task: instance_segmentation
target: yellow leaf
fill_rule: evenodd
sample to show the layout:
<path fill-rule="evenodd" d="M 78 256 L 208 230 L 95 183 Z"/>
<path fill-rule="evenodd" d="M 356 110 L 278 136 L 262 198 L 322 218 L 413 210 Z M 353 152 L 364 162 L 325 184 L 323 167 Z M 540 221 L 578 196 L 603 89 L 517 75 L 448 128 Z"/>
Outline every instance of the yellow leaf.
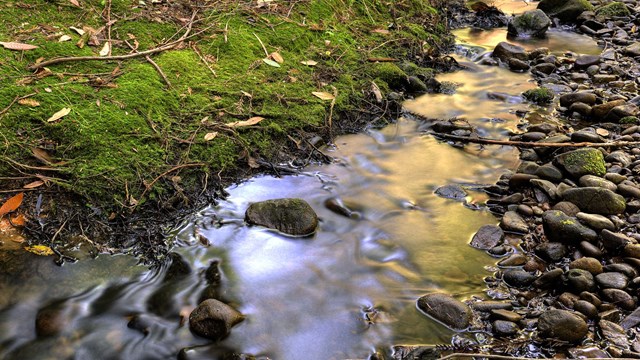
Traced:
<path fill-rule="evenodd" d="M 35 49 L 39 47 L 38 46 L 27 44 L 15 42 L 0 42 L 0 45 L 7 49 L 12 50 L 22 51 Z"/>
<path fill-rule="evenodd" d="M 307 60 L 299 62 L 304 65 L 310 66 L 314 66 L 318 64 L 318 62 L 311 60 Z"/>
<path fill-rule="evenodd" d="M 235 128 L 249 126 L 257 124 L 263 120 L 265 119 L 262 117 L 256 116 L 244 121 L 240 121 L 226 124 L 226 126 L 233 128 Z"/>
<path fill-rule="evenodd" d="M 283 57 L 277 52 L 274 52 L 270 54 L 269 57 L 278 63 L 282 64 L 284 61 Z"/>
<path fill-rule="evenodd" d="M 25 247 L 25 250 L 34 254 L 41 256 L 49 256 L 54 255 L 54 254 L 53 250 L 49 247 L 44 245 L 36 245 L 32 246 L 29 246 Z"/>
<path fill-rule="evenodd" d="M 218 132 L 210 132 L 206 134 L 205 133 L 204 140 L 206 141 L 210 141 L 214 139 L 218 134 Z"/>
<path fill-rule="evenodd" d="M 33 99 L 27 98 L 23 99 L 18 100 L 18 104 L 31 107 L 36 107 L 40 106 L 40 103 L 37 101 Z"/>
<path fill-rule="evenodd" d="M 25 193 L 20 193 L 8 199 L 0 208 L 0 217 L 1 217 L 7 214 L 16 210 L 21 204 L 23 200 L 24 194 Z"/>
<path fill-rule="evenodd" d="M 47 122 L 54 122 L 69 114 L 71 110 L 70 108 L 64 108 L 54 114 L 48 119 L 47 118 Z"/>
<path fill-rule="evenodd" d="M 331 100 L 335 99 L 335 96 L 329 93 L 325 92 L 312 92 L 313 95 L 323 100 Z"/>

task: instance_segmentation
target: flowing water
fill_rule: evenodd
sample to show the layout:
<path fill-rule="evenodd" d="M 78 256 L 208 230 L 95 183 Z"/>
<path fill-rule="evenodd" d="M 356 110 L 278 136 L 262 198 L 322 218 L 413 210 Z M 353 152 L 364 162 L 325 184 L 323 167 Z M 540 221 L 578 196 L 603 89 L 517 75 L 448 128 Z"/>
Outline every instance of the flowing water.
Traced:
<path fill-rule="evenodd" d="M 212 359 L 230 351 L 249 353 L 275 359 L 333 359 L 364 358 L 373 351 L 394 344 L 428 344 L 448 342 L 453 332 L 419 313 L 414 301 L 426 292 L 444 291 L 462 298 L 484 294 L 483 278 L 496 260 L 467 244 L 479 226 L 498 222 L 482 205 L 485 195 L 471 190 L 463 203 L 437 197 L 433 190 L 439 186 L 454 183 L 469 186 L 494 183 L 503 172 L 516 166 L 518 156 L 513 148 L 469 146 L 459 149 L 420 134 L 421 122 L 400 118 L 396 124 L 364 134 L 340 137 L 325 153 L 337 159 L 334 164 L 307 168 L 300 176 L 259 177 L 228 188 L 228 199 L 200 211 L 175 231 L 178 241 L 177 251 L 193 271 L 176 277 L 168 267 L 152 270 L 135 265 L 135 260 L 126 256 L 104 256 L 57 268 L 50 259 L 6 248 L 0 257 L 0 359 L 175 359 L 180 351 L 188 359 Z M 526 120 L 521 116 L 528 111 L 539 121 L 547 116 L 546 110 L 523 104 L 520 93 L 536 86 L 528 75 L 513 73 L 502 68 L 481 66 L 462 56 L 456 57 L 468 69 L 437 77 L 458 87 L 454 95 L 432 94 L 405 103 L 409 112 L 431 118 L 465 118 L 484 135 L 502 139 Z M 212 261 L 219 261 L 223 278 L 217 295 L 247 316 L 225 340 L 215 344 L 191 334 L 181 318 L 198 304 L 198 298 L 207 285 L 203 273 Z M 244 225 L 244 212 L 250 202 L 283 197 L 299 197 L 308 201 L 322 219 L 317 233 L 311 238 L 292 238 L 258 227 Z M 503 29 L 487 31 L 460 30 L 456 33 L 462 42 L 461 53 L 482 53 L 506 37 Z M 556 32 L 548 42 L 529 45 L 550 47 L 555 51 L 599 52 L 595 44 L 568 32 Z M 324 205 L 327 200 L 338 198 L 359 214 L 350 218 L 333 212 Z M 35 332 L 36 318 L 50 325 L 51 331 Z"/>

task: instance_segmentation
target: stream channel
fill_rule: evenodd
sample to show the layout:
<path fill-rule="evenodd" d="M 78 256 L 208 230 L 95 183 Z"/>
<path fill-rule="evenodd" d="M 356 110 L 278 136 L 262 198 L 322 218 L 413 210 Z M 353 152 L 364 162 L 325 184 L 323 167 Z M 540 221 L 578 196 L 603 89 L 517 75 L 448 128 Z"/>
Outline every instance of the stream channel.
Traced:
<path fill-rule="evenodd" d="M 518 166 L 517 151 L 510 147 L 454 147 L 421 133 L 421 121 L 403 118 L 385 128 L 339 138 L 325 152 L 336 160 L 333 164 L 306 168 L 301 175 L 278 178 L 263 176 L 229 187 L 227 200 L 201 210 L 174 231 L 178 239 L 175 250 L 190 266 L 192 273 L 167 279 L 168 267 L 151 270 L 137 264 L 132 256 L 101 256 L 58 267 L 48 258 L 6 248 L 12 240 L 6 239 L 0 262 L 0 359 L 176 359 L 179 353 L 186 359 L 214 359 L 229 352 L 246 353 L 277 360 L 362 359 L 377 349 L 385 349 L 394 344 L 426 344 L 449 343 L 453 332 L 417 311 L 414 301 L 426 292 L 443 291 L 458 297 L 487 296 L 483 280 L 495 266 L 495 259 L 467 245 L 471 237 L 480 226 L 498 221 L 483 205 L 487 195 L 472 190 L 463 202 L 437 197 L 433 191 L 441 185 L 460 184 L 472 189 L 479 184 L 493 184 L 503 172 Z M 506 36 L 506 29 L 484 30 L 461 29 L 455 32 L 460 44 L 455 58 L 469 69 L 437 76 L 439 81 L 457 84 L 455 95 L 428 94 L 405 103 L 407 111 L 430 119 L 466 118 L 482 136 L 504 139 L 523 122 L 552 121 L 548 110 L 523 103 L 520 93 L 536 86 L 530 75 L 475 63 Z M 216 344 L 193 335 L 180 318 L 195 307 L 206 284 L 203 272 L 214 261 L 219 261 L 222 277 L 218 297 L 243 313 L 247 319 L 234 327 L 229 337 Z M 245 211 L 250 202 L 283 197 L 300 197 L 310 203 L 321 219 L 319 229 L 312 238 L 290 238 L 260 227 L 249 227 L 243 221 Z M 559 54 L 569 51 L 597 55 L 601 51 L 593 40 L 568 31 L 551 30 L 547 39 L 517 42 L 529 49 L 544 46 Z M 328 199 L 340 199 L 358 213 L 350 218 L 333 212 L 324 205 Z M 55 332 L 35 334 L 36 317 L 52 321 Z"/>

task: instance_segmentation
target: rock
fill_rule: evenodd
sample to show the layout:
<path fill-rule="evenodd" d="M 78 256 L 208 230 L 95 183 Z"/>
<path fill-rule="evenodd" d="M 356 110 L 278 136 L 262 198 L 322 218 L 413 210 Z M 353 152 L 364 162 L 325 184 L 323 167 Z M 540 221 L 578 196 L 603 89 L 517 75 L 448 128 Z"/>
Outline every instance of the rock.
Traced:
<path fill-rule="evenodd" d="M 586 11 L 593 10 L 593 6 L 586 0 L 541 0 L 537 8 L 545 12 L 550 17 L 557 18 L 564 23 L 572 23 L 576 21 L 579 15 Z"/>
<path fill-rule="evenodd" d="M 615 304 L 624 310 L 628 310 L 630 311 L 636 309 L 636 303 L 632 296 L 626 292 L 622 290 L 618 289 L 605 289 L 601 291 L 604 299 L 610 302 Z"/>
<path fill-rule="evenodd" d="M 519 321 L 523 318 L 522 315 L 512 311 L 503 309 L 495 309 L 490 311 L 492 319 L 493 318 L 499 320 L 503 320 L 507 321 L 514 322 L 514 323 Z"/>
<path fill-rule="evenodd" d="M 603 337 L 611 343 L 620 348 L 627 349 L 629 346 L 629 342 L 626 334 L 624 328 L 617 324 L 610 321 L 604 320 L 600 320 L 598 324 L 600 328 L 600 331 Z"/>
<path fill-rule="evenodd" d="M 214 299 L 208 299 L 199 304 L 192 312 L 189 317 L 189 324 L 191 331 L 200 336 L 214 340 L 218 340 L 228 336 L 232 327 L 244 319 L 243 315 L 228 305 Z"/>
<path fill-rule="evenodd" d="M 526 51 L 523 47 L 505 42 L 500 42 L 494 49 L 492 56 L 497 58 L 504 62 L 504 63 L 508 63 L 509 59 L 515 58 L 519 60 L 524 61 L 528 60 L 528 55 Z"/>
<path fill-rule="evenodd" d="M 435 194 L 441 197 L 452 199 L 458 201 L 464 201 L 465 197 L 468 195 L 465 189 L 461 185 L 457 184 L 449 184 L 437 188 L 435 191 Z"/>
<path fill-rule="evenodd" d="M 587 271 L 594 275 L 602 274 L 603 270 L 603 266 L 597 259 L 590 257 L 584 257 L 575 260 L 570 263 L 569 266 L 570 269 L 579 269 Z"/>
<path fill-rule="evenodd" d="M 515 37 L 544 37 L 547 30 L 552 23 L 548 16 L 541 10 L 537 9 L 536 10 L 528 11 L 522 14 L 515 16 L 513 20 L 508 25 L 508 34 Z"/>
<path fill-rule="evenodd" d="M 552 270 L 548 271 L 539 277 L 534 281 L 532 285 L 536 288 L 541 289 L 551 288 L 555 287 L 558 282 L 564 273 L 561 268 L 557 268 Z"/>
<path fill-rule="evenodd" d="M 615 250 L 626 247 L 626 245 L 634 242 L 633 239 L 621 233 L 615 233 L 611 231 L 604 229 L 600 234 L 602 243 L 606 249 L 611 250 Z"/>
<path fill-rule="evenodd" d="M 628 197 L 632 197 L 638 199 L 640 198 L 640 188 L 637 187 L 633 185 L 629 185 L 624 183 L 620 183 L 622 184 L 617 185 L 617 189 L 618 193 L 624 196 Z"/>
<path fill-rule="evenodd" d="M 526 222 L 514 211 L 507 211 L 503 216 L 500 223 L 500 227 L 506 231 L 510 232 L 523 233 L 528 232 L 528 226 Z"/>
<path fill-rule="evenodd" d="M 617 163 L 625 167 L 632 163 L 633 160 L 630 155 L 625 152 L 625 151 L 618 150 L 610 153 L 605 157 L 605 161 L 608 162 L 613 163 Z"/>
<path fill-rule="evenodd" d="M 634 57 L 640 56 L 640 42 L 635 42 L 630 45 L 629 45 L 624 49 L 624 53 L 627 55 Z"/>
<path fill-rule="evenodd" d="M 614 1 L 604 5 L 600 6 L 595 9 L 595 14 L 598 19 L 605 20 L 612 17 L 617 17 L 628 16 L 631 14 L 628 8 L 623 2 Z"/>
<path fill-rule="evenodd" d="M 596 283 L 602 288 L 625 289 L 628 284 L 628 278 L 624 274 L 617 272 L 605 272 L 607 273 L 602 273 L 595 276 Z"/>
<path fill-rule="evenodd" d="M 564 199 L 576 205 L 582 212 L 606 215 L 613 215 L 623 213 L 626 207 L 626 201 L 622 196 L 607 189 L 596 187 L 584 187 L 582 188 L 574 188 L 564 191 L 562 195 Z"/>
<path fill-rule="evenodd" d="M 591 228 L 599 231 L 605 229 L 613 231 L 615 230 L 615 226 L 612 221 L 605 217 L 601 215 L 584 213 L 580 212 L 576 216 L 581 222 Z"/>
<path fill-rule="evenodd" d="M 583 175 L 579 180 L 580 186 L 585 187 L 600 187 L 614 191 L 618 190 L 616 184 L 604 179 L 604 178 L 592 175 Z"/>
<path fill-rule="evenodd" d="M 633 312 L 623 319 L 620 324 L 625 330 L 628 330 L 640 324 L 640 308 L 636 308 Z"/>
<path fill-rule="evenodd" d="M 590 66 L 599 64 L 601 60 L 601 59 L 599 55 L 580 55 L 575 61 L 574 65 L 576 68 L 585 69 Z"/>
<path fill-rule="evenodd" d="M 555 200 L 557 197 L 557 190 L 555 185 L 549 181 L 540 179 L 534 179 L 530 180 L 531 184 L 540 189 L 552 200 Z"/>
<path fill-rule="evenodd" d="M 508 285 L 519 288 L 528 286 L 537 279 L 537 276 L 523 270 L 515 269 L 505 271 L 503 275 L 503 279 Z"/>
<path fill-rule="evenodd" d="M 542 63 L 534 66 L 533 69 L 534 72 L 539 72 L 543 74 L 549 75 L 555 71 L 557 67 L 553 64 L 549 63 Z"/>
<path fill-rule="evenodd" d="M 593 131 L 581 130 L 575 132 L 571 134 L 571 140 L 577 143 L 584 142 L 602 143 L 606 141 L 600 136 Z M 570 106 L 573 108 L 575 107 L 576 103 L 575 103 Z"/>
<path fill-rule="evenodd" d="M 586 92 L 577 92 L 575 93 L 571 93 L 563 95 L 559 98 L 561 106 L 568 107 L 572 104 L 578 102 L 583 103 L 589 105 L 594 105 L 598 99 L 594 93 Z"/>
<path fill-rule="evenodd" d="M 504 231 L 499 227 L 495 225 L 483 225 L 473 237 L 471 241 L 470 245 L 475 248 L 484 250 L 488 250 L 502 243 L 504 236 Z"/>
<path fill-rule="evenodd" d="M 510 70 L 517 72 L 521 72 L 529 70 L 530 67 L 528 63 L 524 61 L 520 60 L 516 58 L 510 58 L 508 61 L 508 66 Z"/>
<path fill-rule="evenodd" d="M 465 304 L 447 294 L 441 293 L 432 293 L 420 297 L 417 301 L 418 308 L 426 314 L 447 326 L 455 330 L 463 330 L 469 326 L 472 318 L 472 313 L 470 308 Z"/>
<path fill-rule="evenodd" d="M 596 346 L 582 346 L 568 349 L 567 351 L 572 359 L 576 359 L 599 358 L 609 358 L 610 354 Z"/>
<path fill-rule="evenodd" d="M 314 233 L 318 225 L 318 218 L 315 212 L 307 202 L 301 199 L 289 198 L 285 198 L 252 203 L 246 211 L 245 220 L 250 224 L 264 226 L 269 228 L 278 230 L 284 233 L 296 236 L 304 236 Z"/>
<path fill-rule="evenodd" d="M 579 269 L 572 269 L 565 273 L 565 281 L 573 294 L 578 294 L 584 291 L 591 291 L 595 289 L 595 283 L 593 275 L 589 272 L 585 270 Z"/>
<path fill-rule="evenodd" d="M 553 206 L 553 210 L 561 211 L 562 212 L 566 215 L 571 217 L 575 217 L 580 211 L 580 209 L 574 204 L 566 201 L 562 201 L 557 203 L 557 204 Z"/>
<path fill-rule="evenodd" d="M 583 241 L 579 243 L 579 248 L 582 253 L 586 256 L 596 258 L 601 258 L 602 256 L 602 250 L 597 246 L 587 241 Z"/>
<path fill-rule="evenodd" d="M 591 148 L 584 148 L 567 152 L 554 157 L 554 164 L 562 168 L 575 178 L 579 178 L 585 175 L 589 175 L 602 176 L 606 173 L 606 169 L 603 155 L 599 150 Z"/>
<path fill-rule="evenodd" d="M 552 262 L 555 262 L 560 260 L 567 255 L 568 251 L 567 247 L 563 244 L 558 242 L 547 242 L 539 244 L 535 247 L 535 253 L 544 260 Z"/>
<path fill-rule="evenodd" d="M 509 321 L 501 320 L 497 320 L 493 322 L 493 329 L 495 334 L 499 336 L 509 336 L 517 334 L 520 328 L 514 323 Z"/>
<path fill-rule="evenodd" d="M 629 243 L 624 246 L 623 254 L 626 256 L 637 259 L 640 259 L 640 244 L 635 244 Z"/>
<path fill-rule="evenodd" d="M 609 264 L 605 266 L 604 267 L 604 271 L 607 272 L 618 272 L 623 274 L 628 278 L 634 278 L 638 276 L 638 273 L 634 266 L 631 265 L 627 263 L 612 263 L 614 264 Z"/>
<path fill-rule="evenodd" d="M 596 306 L 584 300 L 578 300 L 574 305 L 573 309 L 587 316 L 587 318 L 592 319 L 597 317 L 598 313 Z"/>
<path fill-rule="evenodd" d="M 622 119 L 631 117 L 635 117 L 638 113 L 638 107 L 633 104 L 623 104 L 625 105 L 620 105 L 613 108 L 609 112 L 605 118 L 606 121 L 611 122 L 618 122 Z"/>
<path fill-rule="evenodd" d="M 579 223 L 575 218 L 567 216 L 563 212 L 555 210 L 551 210 L 543 213 L 542 217 L 545 235 L 550 241 L 568 243 L 578 243 L 584 240 L 591 242 L 593 242 L 597 239 L 597 235 L 595 231 Z"/>
<path fill-rule="evenodd" d="M 324 201 L 325 207 L 335 213 L 352 219 L 356 219 L 356 220 L 361 218 L 361 214 L 357 211 L 352 208 L 351 204 L 346 204 L 341 198 L 337 197 L 332 197 Z"/>
<path fill-rule="evenodd" d="M 483 301 L 475 302 L 470 305 L 475 310 L 481 312 L 490 312 L 493 310 L 510 310 L 514 307 L 510 302 L 506 302 L 489 300 L 485 300 Z"/>
<path fill-rule="evenodd" d="M 625 104 L 625 100 L 614 100 L 602 104 L 596 105 L 592 107 L 591 115 L 597 120 L 603 121 L 606 116 L 614 107 L 619 106 Z"/>
<path fill-rule="evenodd" d="M 539 178 L 547 180 L 556 182 L 561 181 L 563 177 L 561 171 L 556 167 L 550 164 L 546 164 L 539 167 L 536 171 L 534 175 L 537 175 Z"/>
<path fill-rule="evenodd" d="M 558 339 L 562 341 L 573 342 L 577 342 L 583 339 L 587 334 L 588 330 L 586 322 L 580 317 L 571 312 L 564 310 L 553 309 L 543 313 L 540 317 L 538 323 L 538 332 L 541 337 Z"/>
<path fill-rule="evenodd" d="M 510 256 L 499 261 L 497 265 L 500 267 L 506 267 L 521 266 L 527 263 L 527 257 L 523 254 L 520 253 L 516 253 L 511 255 Z"/>

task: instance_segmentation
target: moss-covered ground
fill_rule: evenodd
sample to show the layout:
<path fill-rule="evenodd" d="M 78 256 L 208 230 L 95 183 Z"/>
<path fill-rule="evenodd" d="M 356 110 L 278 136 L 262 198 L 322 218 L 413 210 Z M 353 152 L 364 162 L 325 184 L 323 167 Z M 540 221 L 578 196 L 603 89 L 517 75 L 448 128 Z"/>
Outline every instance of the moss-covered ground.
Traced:
<path fill-rule="evenodd" d="M 308 159 L 318 138 L 327 143 L 336 134 L 358 130 L 369 123 L 390 120 L 388 93 L 393 90 L 402 92 L 408 75 L 433 74 L 427 67 L 448 34 L 436 8 L 427 1 L 338 0 L 306 1 L 33 0 L 28 2 L 10 0 L 0 3 L 0 41 L 36 45 L 37 49 L 22 51 L 0 48 L 0 102 L 3 146 L 0 158 L 0 177 L 5 193 L 25 191 L 33 206 L 38 194 L 43 194 L 37 208 L 28 209 L 32 218 L 43 217 L 42 208 L 55 213 L 63 197 L 91 212 L 100 223 L 128 218 L 143 207 L 179 208 L 189 201 L 190 195 L 213 185 L 237 179 L 259 168 L 270 170 L 270 164 L 302 154 Z M 150 55 L 157 68 L 143 56 L 122 60 L 69 61 L 36 69 L 38 63 L 60 57 L 101 56 L 110 40 L 113 57 L 152 49 L 180 38 L 190 28 L 189 37 L 170 49 Z M 68 115 L 50 122 L 51 115 L 68 108 Z M 72 235 L 72 225 L 54 227 Z M 256 124 L 239 127 L 237 122 L 251 119 Z M 401 69 L 395 60 L 410 60 Z"/>

